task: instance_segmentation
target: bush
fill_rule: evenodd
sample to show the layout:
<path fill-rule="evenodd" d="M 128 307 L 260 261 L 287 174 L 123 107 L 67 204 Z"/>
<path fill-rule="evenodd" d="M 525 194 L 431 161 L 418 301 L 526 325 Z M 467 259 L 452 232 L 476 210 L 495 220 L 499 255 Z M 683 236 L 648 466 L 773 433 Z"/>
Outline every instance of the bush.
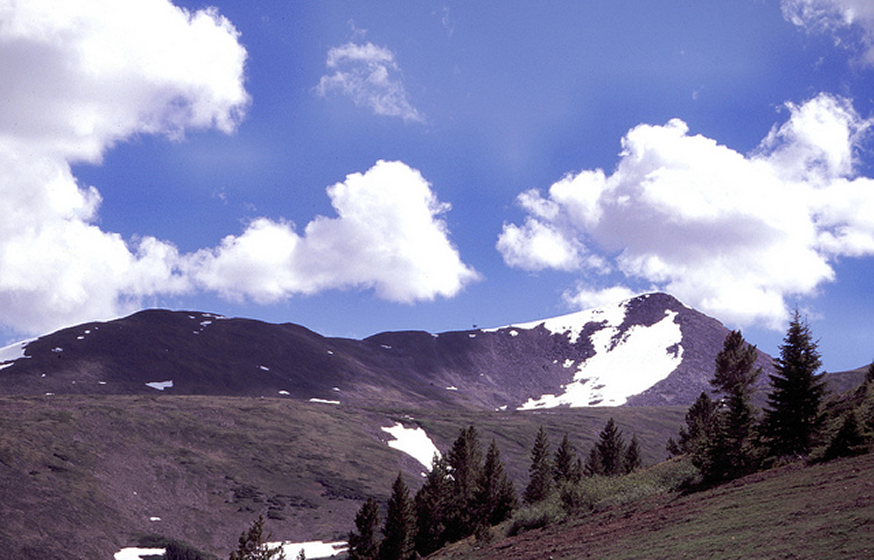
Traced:
<path fill-rule="evenodd" d="M 563 521 L 567 517 L 558 500 L 556 495 L 552 494 L 549 498 L 540 502 L 522 508 L 517 511 L 512 518 L 508 532 L 508 536 L 513 536 L 526 531 L 547 526 Z"/>

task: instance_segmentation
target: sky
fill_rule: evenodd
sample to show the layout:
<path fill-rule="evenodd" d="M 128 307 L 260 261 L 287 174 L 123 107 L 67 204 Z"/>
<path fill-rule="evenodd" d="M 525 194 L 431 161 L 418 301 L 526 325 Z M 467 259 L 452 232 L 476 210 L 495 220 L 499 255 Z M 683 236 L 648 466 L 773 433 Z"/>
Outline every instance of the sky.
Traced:
<path fill-rule="evenodd" d="M 713 0 L 522 2 L 345 2 L 110 0 L 0 0 L 0 340 L 11 341 L 82 322 L 115 318 L 149 307 L 197 310 L 306 326 L 324 335 L 362 338 L 385 330 L 460 330 L 548 318 L 658 289 L 744 333 L 749 341 L 775 356 L 793 310 L 807 317 L 828 371 L 856 368 L 874 359 L 874 241 L 874 3 L 864 0 Z"/>

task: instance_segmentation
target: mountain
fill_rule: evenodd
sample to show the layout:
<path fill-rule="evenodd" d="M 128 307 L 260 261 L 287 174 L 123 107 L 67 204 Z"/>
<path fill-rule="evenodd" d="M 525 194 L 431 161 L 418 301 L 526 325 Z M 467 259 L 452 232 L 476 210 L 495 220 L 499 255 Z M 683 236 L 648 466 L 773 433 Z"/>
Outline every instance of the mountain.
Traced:
<path fill-rule="evenodd" d="M 273 396 L 365 406 L 455 407 L 485 409 L 538 409 L 554 407 L 688 405 L 708 386 L 714 362 L 728 330 L 716 320 L 685 306 L 667 293 L 646 294 L 615 304 L 549 319 L 500 327 L 434 334 L 414 331 L 381 333 L 362 340 L 325 337 L 296 324 L 272 324 L 246 319 L 227 318 L 208 313 L 148 310 L 117 320 L 79 325 L 0 350 L 0 394 L 146 394 L 159 392 L 183 395 Z M 769 371 L 771 358 L 760 352 L 760 365 Z"/>

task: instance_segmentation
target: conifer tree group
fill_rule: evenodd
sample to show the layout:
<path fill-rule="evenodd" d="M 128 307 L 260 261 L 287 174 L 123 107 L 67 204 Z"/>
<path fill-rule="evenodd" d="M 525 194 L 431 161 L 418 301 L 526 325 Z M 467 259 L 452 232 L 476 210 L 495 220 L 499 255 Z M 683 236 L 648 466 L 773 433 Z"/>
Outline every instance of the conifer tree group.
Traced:
<path fill-rule="evenodd" d="M 445 457 L 435 456 L 423 485 L 412 499 L 401 474 L 395 480 L 386 510 L 386 518 L 382 528 L 382 539 L 377 536 L 379 521 L 379 507 L 373 499 L 368 500 L 359 511 L 355 521 L 357 529 L 349 534 L 349 560 L 407 560 L 432 553 L 447 543 L 461 539 L 508 519 L 517 506 L 516 491 L 505 471 L 496 442 L 492 441 L 484 458 L 476 427 L 470 426 L 461 431 Z"/>
<path fill-rule="evenodd" d="M 711 383 L 718 399 L 713 401 L 707 393 L 702 393 L 686 414 L 685 425 L 680 431 L 677 440 L 668 440 L 668 451 L 674 455 L 687 454 L 700 470 L 705 481 L 717 482 L 741 476 L 783 457 L 807 457 L 819 440 L 824 460 L 857 452 L 864 444 L 863 432 L 852 410 L 841 418 L 840 428 L 834 429 L 830 441 L 823 432 L 823 408 L 826 392 L 824 383 L 818 373 L 821 363 L 819 352 L 808 325 L 796 310 L 791 320 L 774 364 L 775 373 L 769 376 L 770 390 L 767 396 L 767 405 L 761 418 L 751 403 L 753 387 L 762 369 L 756 366 L 757 354 L 756 348 L 745 342 L 740 331 L 732 331 L 725 339 L 723 348 L 716 358 L 715 371 Z M 874 364 L 866 372 L 866 383 L 874 382 Z"/>
<path fill-rule="evenodd" d="M 616 476 L 629 473 L 640 467 L 641 461 L 639 443 L 635 434 L 629 444 L 625 443 L 622 432 L 616 425 L 614 419 L 610 418 L 599 435 L 599 439 L 590 450 L 583 468 L 583 473 L 587 476 Z"/>

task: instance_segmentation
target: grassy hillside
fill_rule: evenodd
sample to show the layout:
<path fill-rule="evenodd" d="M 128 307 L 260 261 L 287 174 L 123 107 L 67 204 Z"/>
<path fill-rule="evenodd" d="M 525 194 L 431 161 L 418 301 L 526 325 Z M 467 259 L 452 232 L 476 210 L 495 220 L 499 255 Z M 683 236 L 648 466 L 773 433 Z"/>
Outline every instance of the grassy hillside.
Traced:
<path fill-rule="evenodd" d="M 624 506 L 611 508 L 558 525 L 499 540 L 487 545 L 469 542 L 456 543 L 432 556 L 434 560 L 472 560 L 498 558 L 505 560 L 564 559 L 595 558 L 606 560 L 709 558 L 748 560 L 782 558 L 820 560 L 873 557 L 874 551 L 874 455 L 869 455 L 808 467 L 798 464 L 755 474 L 711 490 L 685 495 L 664 495 Z"/>
<path fill-rule="evenodd" d="M 529 448 L 539 425 L 544 425 L 556 443 L 564 431 L 570 432 L 584 452 L 611 415 L 626 432 L 637 432 L 647 461 L 663 459 L 665 440 L 675 433 L 685 412 L 683 408 L 605 408 L 527 412 L 480 412 L 361 409 L 278 399 L 188 396 L 57 396 L 45 397 L 0 397 L 0 548 L 9 558 L 43 560 L 78 558 L 110 559 L 114 552 L 152 534 L 178 539 L 223 557 L 255 516 L 263 513 L 276 540 L 343 539 L 361 502 L 370 494 L 384 500 L 399 469 L 413 488 L 419 484 L 422 467 L 413 459 L 387 446 L 381 428 L 397 421 L 422 426 L 442 450 L 447 448 L 461 427 L 472 423 L 478 427 L 485 445 L 493 436 L 501 446 L 508 469 L 519 487 L 526 482 Z"/>

